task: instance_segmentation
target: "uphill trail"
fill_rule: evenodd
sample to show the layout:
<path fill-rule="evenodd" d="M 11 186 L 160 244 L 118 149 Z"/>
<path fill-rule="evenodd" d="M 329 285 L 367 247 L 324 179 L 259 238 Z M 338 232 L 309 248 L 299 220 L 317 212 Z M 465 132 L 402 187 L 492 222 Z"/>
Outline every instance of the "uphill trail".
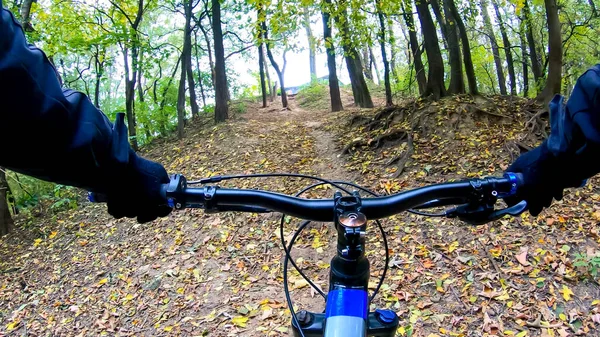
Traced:
<path fill-rule="evenodd" d="M 105 206 L 83 203 L 79 209 L 37 219 L 32 229 L 23 229 L 28 235 L 11 235 L 0 240 L 0 336 L 289 336 L 290 319 L 282 287 L 282 253 L 278 214 L 206 214 L 199 210 L 183 210 L 143 226 L 130 219 L 116 220 L 107 215 Z M 373 307 L 392 308 L 400 316 L 399 336 L 548 336 L 593 335 L 600 318 L 600 289 L 586 270 L 574 265 L 578 254 L 597 257 L 599 237 L 596 224 L 600 217 L 599 191 L 591 185 L 580 191 L 567 193 L 565 199 L 535 219 L 529 215 L 472 228 L 453 220 L 400 215 L 382 222 L 389 240 L 390 270 Z M 447 147 L 448 141 L 415 138 L 414 162 L 404 175 L 393 179 L 393 170 L 381 164 L 394 150 L 390 148 L 358 150 L 341 156 L 343 146 L 361 135 L 348 131 L 349 118 L 360 111 L 345 97 L 346 112 L 330 113 L 324 108 L 302 108 L 295 97 L 290 97 L 290 109 L 283 109 L 277 101 L 262 109 L 257 102 L 244 102 L 228 122 L 216 125 L 206 119 L 190 120 L 184 140 L 160 139 L 145 148 L 141 154 L 164 164 L 169 173 L 182 173 L 189 179 L 218 175 L 282 172 L 292 172 L 357 182 L 384 194 L 407 188 L 448 179 L 448 171 L 459 171 L 471 162 L 480 161 L 485 166 L 465 169 L 464 174 L 501 170 L 507 159 L 495 128 L 463 131 L 471 136 L 456 135 L 456 147 Z M 317 285 L 326 291 L 329 262 L 335 250 L 335 232 L 330 224 L 313 223 L 304 231 L 292 252 L 298 264 Z M 263 189 L 292 194 L 313 182 L 299 179 L 257 179 L 224 180 L 220 185 Z M 320 312 L 325 303 L 296 272 L 289 273 L 295 307 Z M 375 225 L 368 233 L 368 254 L 372 267 L 371 290 L 375 287 L 384 265 L 384 247 Z M 299 222 L 288 217 L 284 218 L 284 239 L 289 240 Z M 335 190 L 324 185 L 306 196 L 330 198 Z"/>

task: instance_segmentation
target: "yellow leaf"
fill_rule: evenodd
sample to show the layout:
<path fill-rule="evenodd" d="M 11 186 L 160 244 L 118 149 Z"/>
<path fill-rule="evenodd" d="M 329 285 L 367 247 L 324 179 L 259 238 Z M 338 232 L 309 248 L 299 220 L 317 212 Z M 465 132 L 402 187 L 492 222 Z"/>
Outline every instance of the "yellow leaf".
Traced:
<path fill-rule="evenodd" d="M 19 320 L 16 320 L 6 325 L 6 329 L 9 331 L 13 330 L 18 326 L 20 322 Z"/>
<path fill-rule="evenodd" d="M 249 318 L 248 317 L 240 316 L 236 316 L 231 319 L 231 320 L 234 325 L 241 327 L 246 327 L 247 322 Z"/>
<path fill-rule="evenodd" d="M 592 305 L 596 305 L 600 304 L 600 300 L 596 299 L 598 300 L 593 300 L 591 304 Z"/>
<path fill-rule="evenodd" d="M 500 295 L 495 297 L 496 300 L 499 300 L 504 301 L 509 299 L 510 298 L 507 291 L 505 291 Z"/>
<path fill-rule="evenodd" d="M 401 326 L 399 327 L 397 332 L 401 335 L 404 336 L 406 333 L 404 326 Z"/>
<path fill-rule="evenodd" d="M 52 231 L 50 235 L 49 234 L 49 239 L 53 239 L 57 235 L 58 231 Z"/>
<path fill-rule="evenodd" d="M 504 330 L 502 333 L 507 336 L 513 336 L 516 334 L 513 331 L 509 330 Z"/>
<path fill-rule="evenodd" d="M 515 336 L 518 337 L 524 337 L 528 334 L 527 330 L 524 330 L 520 332 Z"/>
<path fill-rule="evenodd" d="M 179 288 L 175 291 L 179 294 L 183 294 L 184 292 L 184 288 L 181 287 Z"/>
<path fill-rule="evenodd" d="M 98 285 L 102 285 L 108 282 L 108 279 L 106 278 L 101 279 L 98 283 Z"/>
<path fill-rule="evenodd" d="M 131 294 L 127 294 L 124 299 L 124 300 L 129 301 L 133 299 L 135 297 Z"/>
<path fill-rule="evenodd" d="M 496 247 L 498 248 L 493 248 L 488 251 L 495 257 L 499 257 L 500 256 L 502 252 L 502 248 L 500 247 Z"/>
<path fill-rule="evenodd" d="M 169 332 L 173 330 L 173 326 L 166 326 L 164 329 L 165 332 Z"/>
<path fill-rule="evenodd" d="M 559 318 L 564 321 L 566 321 L 566 319 L 567 319 L 565 314 L 564 313 L 560 313 L 562 314 L 559 314 Z"/>
<path fill-rule="evenodd" d="M 459 244 L 458 241 L 455 241 L 451 243 L 448 248 L 448 252 L 451 253 L 458 248 Z"/>
<path fill-rule="evenodd" d="M 39 246 L 42 242 L 44 240 L 37 238 L 39 239 L 35 239 L 34 242 L 34 247 L 35 247 Z"/>
<path fill-rule="evenodd" d="M 574 295 L 570 288 L 569 288 L 565 285 L 563 285 L 562 289 L 558 291 L 562 294 L 565 301 L 569 301 L 570 300 L 572 295 Z"/>

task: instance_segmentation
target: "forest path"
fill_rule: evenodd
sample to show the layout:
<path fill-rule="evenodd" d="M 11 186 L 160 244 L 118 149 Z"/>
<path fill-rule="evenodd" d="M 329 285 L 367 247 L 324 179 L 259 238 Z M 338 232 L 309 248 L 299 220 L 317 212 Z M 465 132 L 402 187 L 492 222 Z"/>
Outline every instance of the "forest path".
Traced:
<path fill-rule="evenodd" d="M 105 205 L 85 204 L 79 209 L 23 224 L 34 240 L 15 235 L 0 239 L 0 335 L 33 335 L 87 336 L 91 335 L 148 336 L 288 336 L 290 323 L 282 285 L 282 254 L 278 214 L 205 213 L 199 210 L 183 210 L 143 226 L 130 219 L 116 220 L 107 215 Z M 600 290 L 594 282 L 580 282 L 572 261 L 575 253 L 597 254 L 599 237 L 595 224 L 600 217 L 600 206 L 581 200 L 600 200 L 598 189 L 591 186 L 578 193 L 568 193 L 563 201 L 538 217 L 508 218 L 486 226 L 470 227 L 456 221 L 403 214 L 382 222 L 389 241 L 390 266 L 385 283 L 372 306 L 395 309 L 401 320 L 400 336 L 483 336 L 488 335 L 565 336 L 580 328 L 582 335 L 594 335 L 594 321 L 600 320 Z M 331 113 L 324 109 L 302 109 L 292 97 L 289 111 L 274 101 L 266 109 L 254 102 L 246 103 L 225 123 L 216 125 L 203 119 L 190 121 L 184 140 L 162 139 L 144 149 L 143 155 L 163 163 L 170 173 L 181 173 L 190 179 L 219 175 L 277 172 L 293 172 L 366 183 L 370 189 L 392 191 L 448 179 L 448 174 L 468 164 L 474 174 L 486 168 L 501 170 L 504 143 L 498 141 L 499 131 L 493 127 L 468 130 L 472 137 L 458 137 L 450 151 L 440 139 L 416 139 L 415 165 L 399 179 L 392 179 L 384 164 L 393 149 L 355 151 L 353 155 L 340 156 L 339 137 L 356 138 L 346 130 L 351 112 Z M 329 262 L 335 251 L 335 232 L 330 224 L 313 223 L 302 233 L 292 252 L 298 264 L 319 287 L 327 290 Z M 263 189 L 292 194 L 313 182 L 305 180 L 285 178 L 225 180 L 218 185 Z M 320 312 L 325 303 L 296 272 L 290 271 L 290 286 L 295 307 Z M 384 246 L 375 225 L 370 227 L 367 238 L 368 254 L 371 264 L 371 291 L 375 287 L 384 265 Z M 285 217 L 283 237 L 288 241 L 300 222 Z M 331 197 L 333 189 L 324 187 L 308 193 L 306 197 Z M 346 109 L 355 111 L 345 99 Z"/>

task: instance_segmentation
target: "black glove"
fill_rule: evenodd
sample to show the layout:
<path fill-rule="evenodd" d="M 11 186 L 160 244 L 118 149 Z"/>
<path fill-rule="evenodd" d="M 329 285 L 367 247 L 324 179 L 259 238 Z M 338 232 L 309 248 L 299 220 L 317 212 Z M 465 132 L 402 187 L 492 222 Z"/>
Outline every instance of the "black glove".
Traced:
<path fill-rule="evenodd" d="M 508 205 L 513 205 L 525 199 L 528 204 L 530 213 L 536 217 L 544 208 L 550 206 L 553 198 L 558 201 L 562 199 L 563 195 L 563 190 L 570 185 L 564 169 L 565 160 L 560 160 L 549 152 L 546 142 L 539 146 L 528 152 L 521 155 L 507 170 L 507 172 L 523 173 L 524 186 L 519 189 L 517 196 L 505 199 Z"/>
<path fill-rule="evenodd" d="M 109 213 L 116 218 L 128 217 L 131 218 L 137 217 L 138 223 L 144 223 L 152 221 L 159 217 L 163 217 L 168 215 L 172 209 L 165 204 L 165 200 L 161 197 L 160 190 L 162 184 L 168 183 L 170 179 L 166 171 L 163 166 L 155 162 L 140 157 L 131 151 L 129 157 L 129 161 L 124 171 L 115 178 L 106 191 L 107 204 Z"/>

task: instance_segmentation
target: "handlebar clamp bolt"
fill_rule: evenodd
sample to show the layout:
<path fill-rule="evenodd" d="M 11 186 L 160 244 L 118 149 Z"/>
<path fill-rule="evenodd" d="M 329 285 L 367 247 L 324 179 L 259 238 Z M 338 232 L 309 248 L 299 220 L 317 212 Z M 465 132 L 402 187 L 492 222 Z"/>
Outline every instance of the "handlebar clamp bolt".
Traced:
<path fill-rule="evenodd" d="M 344 248 L 343 250 L 342 248 L 341 254 L 342 256 L 347 257 L 349 254 L 349 250 L 348 248 Z"/>
<path fill-rule="evenodd" d="M 182 204 L 181 203 L 177 203 L 175 206 L 176 209 L 181 209 L 182 208 Z"/>
<path fill-rule="evenodd" d="M 494 190 L 491 192 L 491 194 L 492 196 L 497 197 L 498 196 L 498 192 Z"/>

